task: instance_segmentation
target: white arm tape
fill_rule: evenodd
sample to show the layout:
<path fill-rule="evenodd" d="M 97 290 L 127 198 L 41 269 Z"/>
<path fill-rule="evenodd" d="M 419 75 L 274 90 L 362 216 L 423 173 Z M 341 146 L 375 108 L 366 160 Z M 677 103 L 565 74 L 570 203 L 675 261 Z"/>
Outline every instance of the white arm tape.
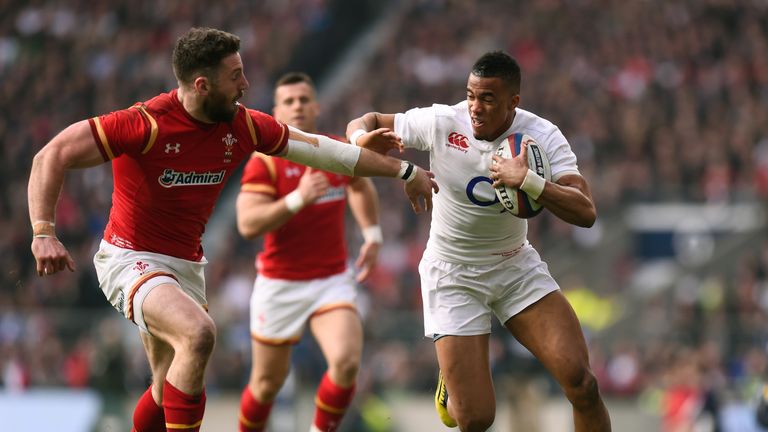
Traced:
<path fill-rule="evenodd" d="M 367 227 L 362 230 L 362 234 L 365 242 L 368 243 L 376 243 L 381 244 L 383 241 L 383 234 L 380 225 L 373 225 L 368 227 Z"/>
<path fill-rule="evenodd" d="M 356 130 L 350 135 L 349 139 L 350 143 L 356 146 L 357 146 L 357 141 L 359 137 L 369 132 L 361 128 Z"/>
<path fill-rule="evenodd" d="M 291 213 L 295 214 L 305 206 L 305 202 L 301 194 L 297 188 L 291 192 L 284 197 L 285 204 L 287 208 Z"/>
<path fill-rule="evenodd" d="M 352 176 L 361 152 L 361 148 L 334 140 L 325 136 L 307 133 L 289 126 L 290 133 L 287 152 L 284 157 L 289 160 L 305 165 L 324 170 L 345 175 Z"/>
<path fill-rule="evenodd" d="M 546 180 L 538 175 L 532 170 L 528 168 L 528 171 L 520 187 L 520 191 L 521 190 L 534 200 L 537 200 L 542 194 L 546 184 Z"/>

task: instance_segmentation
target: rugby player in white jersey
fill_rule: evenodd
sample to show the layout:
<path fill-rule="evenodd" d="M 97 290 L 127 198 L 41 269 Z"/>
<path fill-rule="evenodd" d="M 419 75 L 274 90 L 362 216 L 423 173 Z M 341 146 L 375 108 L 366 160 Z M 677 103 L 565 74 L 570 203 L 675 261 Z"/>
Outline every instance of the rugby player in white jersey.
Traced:
<path fill-rule="evenodd" d="M 425 335 L 434 339 L 440 371 L 435 405 L 444 424 L 458 427 L 463 431 L 485 431 L 492 425 L 495 415 L 495 398 L 489 364 L 489 342 L 492 314 L 528 349 L 539 359 L 561 386 L 572 405 L 576 432 L 611 430 L 610 419 L 589 364 L 588 351 L 577 317 L 537 252 L 527 241 L 527 221 L 509 214 L 497 199 L 493 187 L 503 185 L 522 190 L 562 220 L 583 227 L 590 227 L 596 219 L 596 211 L 587 182 L 579 173 L 574 155 L 566 138 L 554 124 L 532 113 L 519 108 L 521 73 L 517 62 L 507 54 L 497 51 L 484 54 L 474 65 L 467 82 L 467 100 L 451 106 L 437 104 L 396 114 L 368 113 L 348 123 L 347 134 L 353 144 L 366 131 L 389 127 L 402 138 L 402 146 L 430 152 L 430 164 L 441 192 L 434 196 L 431 228 L 428 243 L 419 267 L 424 310 Z M 551 165 L 552 181 L 545 181 L 528 168 L 526 147 L 514 158 L 504 159 L 493 154 L 501 143 L 514 133 L 524 133 L 534 138 L 546 154 Z M 391 148 L 370 148 L 385 154 Z"/>

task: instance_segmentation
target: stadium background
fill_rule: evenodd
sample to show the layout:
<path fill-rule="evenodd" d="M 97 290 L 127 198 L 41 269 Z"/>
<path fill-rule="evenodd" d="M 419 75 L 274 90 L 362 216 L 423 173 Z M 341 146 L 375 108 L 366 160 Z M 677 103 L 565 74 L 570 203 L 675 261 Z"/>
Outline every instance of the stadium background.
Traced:
<path fill-rule="evenodd" d="M 147 383 L 148 370 L 136 331 L 108 306 L 97 286 L 91 260 L 110 206 L 111 176 L 108 166 L 69 174 L 58 208 L 56 228 L 78 264 L 78 272 L 42 279 L 35 276 L 26 203 L 26 183 L 33 154 L 68 123 L 132 104 L 175 86 L 169 56 L 176 37 L 194 24 L 217 27 L 239 34 L 250 89 L 243 103 L 270 113 L 272 81 L 285 70 L 304 70 L 317 80 L 322 107 L 321 130 L 341 134 L 348 120 L 368 111 L 397 112 L 410 107 L 461 101 L 469 68 L 477 56 L 490 49 L 505 49 L 520 61 L 523 71 L 522 107 L 554 120 L 566 134 L 592 187 L 600 218 L 592 229 L 573 228 L 545 213 L 530 222 L 530 235 L 577 310 L 589 340 L 593 364 L 618 431 L 666 431 L 669 419 L 679 415 L 698 431 L 757 431 L 752 412 L 768 363 L 768 241 L 764 206 L 768 195 L 768 2 L 761 0 L 655 0 L 409 1 L 297 0 L 192 2 L 179 0 L 45 1 L 0 0 L 0 357 L 0 430 L 48 430 L 46 417 L 57 431 L 126 431 L 132 405 Z M 366 343 L 358 394 L 343 431 L 443 431 L 430 403 L 437 368 L 431 343 L 422 337 L 417 265 L 428 231 L 428 217 L 413 216 L 397 181 L 376 180 L 382 203 L 385 240 L 377 273 L 363 289 Z M 208 405 L 203 431 L 234 430 L 238 391 L 246 381 L 249 358 L 247 306 L 254 271 L 252 261 L 259 244 L 241 241 L 234 229 L 233 200 L 237 188 L 233 181 L 218 206 L 205 237 L 209 303 L 220 334 L 208 373 Z M 499 406 L 495 430 L 568 431 L 570 415 L 565 400 L 539 366 L 507 335 L 497 330 L 490 344 Z M 307 430 L 311 411 L 311 392 L 324 367 L 316 347 L 307 339 L 295 349 L 294 373 L 274 413 L 273 431 Z M 352 252 L 360 242 L 360 234 L 350 228 L 348 236 Z M 426 154 L 409 153 L 407 157 L 427 166 Z M 674 402 L 689 401 L 690 410 L 675 410 Z"/>

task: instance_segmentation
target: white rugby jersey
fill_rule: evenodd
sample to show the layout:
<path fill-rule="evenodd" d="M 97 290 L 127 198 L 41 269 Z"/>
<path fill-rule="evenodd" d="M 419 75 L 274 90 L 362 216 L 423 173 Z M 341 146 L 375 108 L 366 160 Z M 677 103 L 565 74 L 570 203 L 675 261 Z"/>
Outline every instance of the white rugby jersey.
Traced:
<path fill-rule="evenodd" d="M 416 108 L 395 115 L 395 131 L 403 140 L 404 146 L 430 152 L 430 168 L 441 191 L 433 197 L 432 223 L 425 253 L 449 262 L 471 264 L 491 264 L 511 254 L 527 241 L 527 221 L 514 216 L 504 209 L 493 190 L 489 170 L 495 150 L 512 133 L 525 133 L 533 137 L 546 154 L 550 162 L 553 182 L 567 174 L 579 174 L 575 156 L 564 136 L 554 124 L 530 112 L 518 108 L 511 127 L 493 142 L 478 140 L 473 137 L 467 102 L 463 101 L 453 106 L 437 104 L 427 108 Z"/>

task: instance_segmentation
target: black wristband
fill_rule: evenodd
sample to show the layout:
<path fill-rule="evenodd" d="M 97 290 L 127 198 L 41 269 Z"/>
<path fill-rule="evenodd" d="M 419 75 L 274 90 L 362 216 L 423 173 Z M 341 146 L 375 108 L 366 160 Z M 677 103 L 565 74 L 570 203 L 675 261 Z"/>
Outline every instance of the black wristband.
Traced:
<path fill-rule="evenodd" d="M 414 169 L 414 164 L 410 162 L 407 162 L 408 165 L 402 177 L 400 178 L 403 180 L 408 180 L 412 173 Z"/>

